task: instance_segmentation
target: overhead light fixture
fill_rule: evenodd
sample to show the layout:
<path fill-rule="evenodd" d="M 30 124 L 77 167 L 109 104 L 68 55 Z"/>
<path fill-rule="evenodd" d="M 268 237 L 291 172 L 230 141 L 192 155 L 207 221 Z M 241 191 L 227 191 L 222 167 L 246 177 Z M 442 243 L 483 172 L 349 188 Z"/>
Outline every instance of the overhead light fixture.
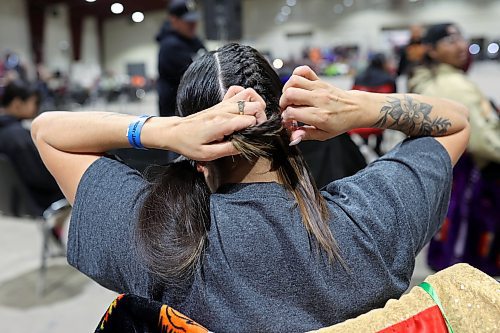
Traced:
<path fill-rule="evenodd" d="M 281 59 L 278 58 L 273 61 L 273 67 L 276 69 L 281 69 L 283 67 L 284 63 L 282 59 Z"/>
<path fill-rule="evenodd" d="M 281 9 L 281 14 L 285 16 L 287 16 L 291 14 L 291 8 L 288 6 L 283 6 Z"/>
<path fill-rule="evenodd" d="M 350 7 L 354 4 L 354 0 L 343 0 L 343 3 L 345 7 Z"/>
<path fill-rule="evenodd" d="M 295 0 L 287 0 L 286 2 L 289 7 L 292 7 L 296 5 L 297 1 Z"/>
<path fill-rule="evenodd" d="M 134 12 L 132 15 L 132 19 L 135 23 L 139 23 L 143 21 L 144 19 L 144 14 L 141 12 Z"/>
<path fill-rule="evenodd" d="M 84 0 L 87 2 L 91 3 L 97 1 L 95 0 Z"/>
<path fill-rule="evenodd" d="M 480 52 L 481 48 L 479 45 L 474 43 L 469 46 L 469 53 L 473 55 L 477 55 Z"/>
<path fill-rule="evenodd" d="M 287 21 L 287 16 L 285 16 L 280 13 L 276 16 L 275 21 L 278 24 L 285 23 L 283 22 Z"/>
<path fill-rule="evenodd" d="M 115 14 L 121 14 L 124 10 L 124 6 L 120 3 L 113 3 L 111 6 L 111 12 Z"/>
<path fill-rule="evenodd" d="M 488 53 L 493 54 L 491 55 L 497 54 L 500 49 L 500 47 L 498 43 L 493 42 L 489 44 L 487 48 Z"/>

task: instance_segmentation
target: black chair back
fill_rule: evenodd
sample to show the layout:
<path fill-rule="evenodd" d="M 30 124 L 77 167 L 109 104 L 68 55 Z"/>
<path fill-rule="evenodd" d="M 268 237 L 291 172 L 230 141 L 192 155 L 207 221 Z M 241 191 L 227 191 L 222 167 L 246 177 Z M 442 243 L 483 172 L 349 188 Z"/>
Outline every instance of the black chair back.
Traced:
<path fill-rule="evenodd" d="M 20 179 L 10 159 L 5 154 L 0 154 L 0 214 L 17 217 L 41 217 L 43 214 L 44 208 L 38 206 L 30 194 L 24 183 Z"/>

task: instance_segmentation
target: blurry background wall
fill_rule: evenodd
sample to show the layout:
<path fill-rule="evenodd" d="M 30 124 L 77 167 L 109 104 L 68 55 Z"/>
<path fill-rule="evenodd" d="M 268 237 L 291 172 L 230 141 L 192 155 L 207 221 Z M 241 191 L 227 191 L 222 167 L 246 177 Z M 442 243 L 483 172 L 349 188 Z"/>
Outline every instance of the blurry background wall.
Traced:
<path fill-rule="evenodd" d="M 105 62 L 104 63 L 107 70 L 111 70 L 116 73 L 122 73 L 125 69 L 128 63 L 134 63 L 145 62 L 146 72 L 149 77 L 155 77 L 157 72 L 157 61 L 158 49 L 155 37 L 166 16 L 164 11 L 146 13 L 146 19 L 139 24 L 135 24 L 127 17 L 119 17 L 107 20 L 104 25 Z"/>
<path fill-rule="evenodd" d="M 390 45 L 381 33 L 382 27 L 401 26 L 407 26 L 414 23 L 429 24 L 448 20 L 459 23 L 467 36 L 479 34 L 494 38 L 499 36 L 499 25 L 500 1 L 490 1 L 472 0 L 466 1 L 456 0 L 404 2 L 399 6 L 389 6 L 387 1 L 358 1 L 353 3 L 352 7 L 343 7 L 341 13 L 335 14 L 335 5 L 344 1 L 316 0 L 298 1 L 294 7 L 286 22 L 278 24 L 275 19 L 286 1 L 252 0 L 244 0 L 244 39 L 258 48 L 270 49 L 274 56 L 286 58 L 299 54 L 303 46 L 332 45 L 342 43 L 357 43 L 365 48 L 382 49 L 389 49 Z M 310 32 L 310 36 L 287 38 L 287 34 L 294 34 Z M 369 10 L 358 10 L 368 6 Z"/>
<path fill-rule="evenodd" d="M 242 0 L 243 16 L 243 42 L 269 53 L 274 57 L 289 58 L 298 57 L 305 47 L 332 46 L 344 43 L 359 44 L 361 56 L 372 50 L 389 50 L 391 45 L 386 34 L 381 33 L 383 28 L 404 27 L 414 23 L 434 23 L 448 20 L 458 22 L 468 37 L 479 35 L 498 39 L 498 21 L 500 10 L 500 1 L 484 0 L 430 0 L 408 1 L 380 0 L 337 0 L 297 0 L 285 22 L 279 22 L 277 15 L 287 0 Z M 104 57 L 100 60 L 96 18 L 85 17 L 82 40 L 82 58 L 77 64 L 71 61 L 71 42 L 67 6 L 61 4 L 50 6 L 46 12 L 45 33 L 45 65 L 49 71 L 59 70 L 69 74 L 70 78 L 87 87 L 100 72 L 108 69 L 116 74 L 126 74 L 126 64 L 144 62 L 147 76 L 156 77 L 157 51 L 156 34 L 166 16 L 165 10 L 146 12 L 145 20 L 140 23 L 133 23 L 128 16 L 120 16 L 106 20 L 104 24 Z M 31 62 L 27 13 L 23 0 L 2 0 L 0 39 L 0 52 L 6 51 L 6 46 L 14 50 L 27 62 Z M 215 48 L 218 42 L 207 43 L 208 47 Z M 203 21 L 199 31 L 203 34 Z M 34 68 L 29 71 L 34 76 Z"/>
<path fill-rule="evenodd" d="M 0 21 L 2 25 L 2 29 L 0 29 L 0 51 L 6 51 L 6 46 L 15 51 L 24 59 L 31 59 L 31 51 L 29 41 L 29 34 L 27 14 L 25 5 L 23 1 L 15 0 L 1 0 L 2 8 L 0 11 Z"/>

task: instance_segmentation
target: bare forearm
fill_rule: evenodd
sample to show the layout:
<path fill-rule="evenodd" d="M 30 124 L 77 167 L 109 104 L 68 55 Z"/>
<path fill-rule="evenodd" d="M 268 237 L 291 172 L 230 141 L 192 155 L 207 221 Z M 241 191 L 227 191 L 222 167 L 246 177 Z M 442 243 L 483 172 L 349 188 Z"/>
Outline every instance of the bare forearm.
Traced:
<path fill-rule="evenodd" d="M 36 144 L 45 143 L 58 150 L 73 153 L 101 153 L 113 149 L 130 147 L 126 134 L 127 129 L 131 121 L 137 118 L 136 116 L 115 113 L 103 112 L 49 112 L 41 115 L 33 122 L 32 129 L 32 135 Z M 164 123 L 169 122 L 173 123 L 173 119 L 155 118 L 149 120 L 144 126 L 141 138 L 142 143 L 147 147 L 154 148 L 167 148 L 165 144 L 166 138 L 162 141 L 162 135 L 155 133 L 154 129 L 159 122 Z M 161 134 L 166 136 L 166 132 Z"/>
<path fill-rule="evenodd" d="M 443 99 L 411 94 L 377 94 L 358 92 L 353 92 L 361 102 L 359 112 L 362 116 L 353 121 L 356 127 L 374 127 L 378 128 L 399 130 L 409 136 L 446 136 L 454 134 L 461 131 L 468 126 L 468 110 L 463 106 L 455 102 Z M 363 122 L 362 126 L 355 124 L 359 122 Z"/>

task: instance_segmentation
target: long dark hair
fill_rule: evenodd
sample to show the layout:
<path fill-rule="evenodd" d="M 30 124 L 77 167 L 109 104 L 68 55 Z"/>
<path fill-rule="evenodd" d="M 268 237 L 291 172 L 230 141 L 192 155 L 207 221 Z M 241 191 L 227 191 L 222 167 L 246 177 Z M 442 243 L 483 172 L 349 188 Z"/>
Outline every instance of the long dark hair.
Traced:
<path fill-rule="evenodd" d="M 229 44 L 214 52 L 210 52 L 194 62 L 184 74 L 178 91 L 177 102 L 178 113 L 182 116 L 187 116 L 213 106 L 221 101 L 228 88 L 233 85 L 252 88 L 265 100 L 267 121 L 259 125 L 234 133 L 229 139 L 246 160 L 251 163 L 262 157 L 271 161 L 271 170 L 277 172 L 279 180 L 293 195 L 300 211 L 304 225 L 321 251 L 331 260 L 340 259 L 337 246 L 328 224 L 329 214 L 325 200 L 319 192 L 298 148 L 289 146 L 289 134 L 281 122 L 279 103 L 282 86 L 276 73 L 258 51 L 250 47 L 237 44 Z M 199 263 L 207 241 L 207 232 L 210 227 L 209 196 L 210 192 L 202 175 L 197 172 L 193 162 L 184 160 L 170 165 L 161 172 L 157 181 L 151 183 L 151 188 L 140 213 L 137 234 L 141 251 L 152 272 L 166 283 L 174 283 L 189 276 Z"/>

